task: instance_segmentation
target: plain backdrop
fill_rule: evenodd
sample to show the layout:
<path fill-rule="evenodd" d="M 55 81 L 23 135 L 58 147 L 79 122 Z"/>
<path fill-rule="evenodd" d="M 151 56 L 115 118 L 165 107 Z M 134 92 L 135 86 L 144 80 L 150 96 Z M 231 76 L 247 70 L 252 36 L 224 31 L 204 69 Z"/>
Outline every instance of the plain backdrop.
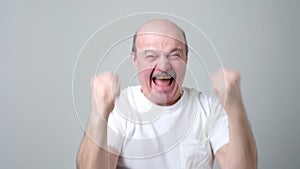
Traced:
<path fill-rule="evenodd" d="M 83 134 L 83 129 L 88 118 L 90 97 L 89 88 L 89 80 L 92 75 L 101 71 L 110 70 L 117 72 L 120 76 L 123 87 L 132 84 L 137 83 L 134 74 L 129 55 L 132 34 L 140 24 L 150 18 L 164 16 L 159 14 L 145 15 L 139 15 L 112 23 L 87 41 L 99 28 L 112 21 L 130 14 L 144 12 L 162 12 L 185 18 L 199 28 L 210 38 L 218 52 L 223 65 L 238 70 L 242 77 L 242 90 L 244 101 L 257 143 L 259 158 L 259 168 L 266 169 L 294 169 L 299 168 L 300 134 L 300 89 L 300 45 L 300 3 L 296 0 L 279 1 L 267 0 L 241 1 L 136 1 L 77 1 L 58 0 L 46 1 L 30 0 L 24 1 L 10 0 L 1 0 L 0 5 L 0 163 L 0 168 L 57 169 L 76 168 L 76 156 Z M 209 53 L 190 56 L 189 67 L 186 84 L 207 92 L 211 92 L 207 72 L 211 72 L 220 65 L 214 52 L 206 51 Z M 207 40 L 200 38 L 201 34 L 194 30 L 192 26 L 177 19 L 178 23 L 187 28 L 187 35 L 196 51 L 204 52 L 199 47 L 207 45 Z"/>

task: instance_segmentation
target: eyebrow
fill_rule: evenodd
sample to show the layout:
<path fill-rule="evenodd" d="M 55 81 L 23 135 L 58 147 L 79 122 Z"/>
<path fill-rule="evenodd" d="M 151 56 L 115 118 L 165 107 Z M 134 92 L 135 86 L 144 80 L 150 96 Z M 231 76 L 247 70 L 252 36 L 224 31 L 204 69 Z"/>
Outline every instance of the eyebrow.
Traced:
<path fill-rule="evenodd" d="M 173 49 L 168 53 L 178 52 L 176 51 L 182 52 L 184 51 L 180 48 L 175 48 Z"/>
<path fill-rule="evenodd" d="M 165 52 L 169 54 L 176 52 L 182 52 L 184 51 L 180 48 L 175 48 L 170 51 L 171 52 Z M 157 53 L 157 50 L 149 49 L 147 49 L 143 51 L 143 54 L 150 53 Z"/>
<path fill-rule="evenodd" d="M 143 51 L 143 54 L 150 53 L 156 53 L 156 51 L 151 49 L 147 49 Z"/>

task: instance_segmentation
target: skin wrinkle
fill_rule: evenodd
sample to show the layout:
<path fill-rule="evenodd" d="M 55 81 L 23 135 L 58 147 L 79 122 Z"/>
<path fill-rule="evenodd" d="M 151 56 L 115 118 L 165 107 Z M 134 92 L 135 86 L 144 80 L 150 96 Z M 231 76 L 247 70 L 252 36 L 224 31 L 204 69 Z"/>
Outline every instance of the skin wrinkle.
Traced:
<path fill-rule="evenodd" d="M 184 41 L 180 40 L 177 38 L 173 36 L 162 36 L 159 34 L 154 34 L 156 35 L 150 34 L 138 34 L 136 38 L 136 41 L 145 42 L 147 39 L 147 37 L 156 36 L 156 42 L 148 42 L 147 46 L 148 45 L 150 46 L 154 44 L 157 45 L 161 45 L 158 49 L 162 48 L 160 47 L 163 46 L 169 45 L 167 44 L 171 42 L 165 41 L 162 40 L 165 39 L 173 39 L 175 41 L 179 42 L 179 44 L 183 44 L 186 46 L 182 49 L 179 45 L 178 47 L 173 49 L 174 50 L 178 49 L 179 50 L 183 51 L 183 49 L 185 49 L 185 53 L 187 56 L 188 52 L 188 47 L 184 44 L 186 44 Z M 136 54 L 140 52 L 141 51 L 146 51 L 142 49 L 138 50 L 136 47 L 131 51 Z M 137 46 L 137 43 L 134 45 Z M 150 50 L 152 49 L 148 49 L 146 50 Z M 170 53 L 173 52 L 172 50 Z M 153 50 L 155 50 L 154 48 Z"/>
<path fill-rule="evenodd" d="M 138 76 L 141 83 L 141 89 L 146 97 L 155 104 L 162 105 L 172 105 L 181 97 L 181 86 L 183 82 L 186 70 L 187 58 L 187 51 L 185 35 L 183 31 L 175 24 L 165 20 L 160 19 L 158 20 L 154 20 L 147 23 L 140 28 L 135 35 L 133 45 L 133 50 L 131 53 L 134 65 L 139 72 Z M 174 80 L 171 79 L 168 87 L 166 83 L 166 79 L 162 78 L 153 80 L 153 76 L 167 76 L 165 75 L 174 77 Z M 154 56 L 147 57 L 148 53 L 147 52 Z M 142 58 L 140 54 L 147 55 Z M 147 67 L 147 69 L 140 70 Z"/>
<path fill-rule="evenodd" d="M 150 75 L 149 80 L 150 82 L 152 79 L 152 77 L 154 73 L 155 69 L 157 65 L 155 65 Z M 150 85 L 152 85 L 151 82 Z M 142 90 L 141 88 L 142 92 L 144 91 Z"/>
<path fill-rule="evenodd" d="M 185 45 L 186 55 L 188 55 L 188 44 L 186 39 L 186 35 L 184 31 L 177 25 L 176 24 L 164 19 L 155 19 L 147 22 L 141 27 L 137 30 L 133 37 L 132 50 L 132 52 L 136 52 L 136 40 L 137 36 L 144 35 L 157 35 L 167 37 L 178 40 L 179 41 Z M 149 25 L 153 27 L 157 27 L 155 24 L 159 22 L 162 22 L 169 25 L 169 27 L 166 28 L 164 28 L 168 30 L 164 32 L 150 30 L 146 31 L 147 26 Z M 178 36 L 173 36 L 171 32 L 170 34 L 170 30 L 175 31 L 177 31 L 177 33 L 174 33 Z M 171 28 L 170 25 L 172 26 Z M 174 28 L 176 29 L 171 29 Z M 168 28 L 170 29 L 167 29 Z"/>

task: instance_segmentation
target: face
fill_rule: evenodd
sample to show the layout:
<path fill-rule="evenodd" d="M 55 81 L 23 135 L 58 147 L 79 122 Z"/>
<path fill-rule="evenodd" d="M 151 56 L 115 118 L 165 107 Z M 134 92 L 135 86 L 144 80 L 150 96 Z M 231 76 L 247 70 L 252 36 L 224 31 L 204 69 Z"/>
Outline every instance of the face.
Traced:
<path fill-rule="evenodd" d="M 155 34 L 143 34 L 137 36 L 136 41 L 136 52 L 132 53 L 132 57 L 135 67 L 138 72 L 138 76 L 141 84 L 141 89 L 144 95 L 151 101 L 156 104 L 161 105 L 172 105 L 180 98 L 181 94 L 181 86 L 183 82 L 186 70 L 187 58 L 185 46 L 182 42 L 174 38 L 169 37 Z"/>

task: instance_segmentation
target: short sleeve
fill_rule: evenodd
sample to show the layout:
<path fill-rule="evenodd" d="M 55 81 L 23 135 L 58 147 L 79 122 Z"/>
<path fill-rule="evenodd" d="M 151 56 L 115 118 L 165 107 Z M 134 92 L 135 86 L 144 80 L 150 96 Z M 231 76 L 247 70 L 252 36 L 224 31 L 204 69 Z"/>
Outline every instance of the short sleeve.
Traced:
<path fill-rule="evenodd" d="M 214 154 L 223 146 L 228 143 L 229 143 L 229 135 L 228 120 L 226 115 L 224 111 L 223 110 L 223 114 L 220 118 L 216 125 L 216 127 L 212 132 L 212 134 L 210 140 Z"/>

